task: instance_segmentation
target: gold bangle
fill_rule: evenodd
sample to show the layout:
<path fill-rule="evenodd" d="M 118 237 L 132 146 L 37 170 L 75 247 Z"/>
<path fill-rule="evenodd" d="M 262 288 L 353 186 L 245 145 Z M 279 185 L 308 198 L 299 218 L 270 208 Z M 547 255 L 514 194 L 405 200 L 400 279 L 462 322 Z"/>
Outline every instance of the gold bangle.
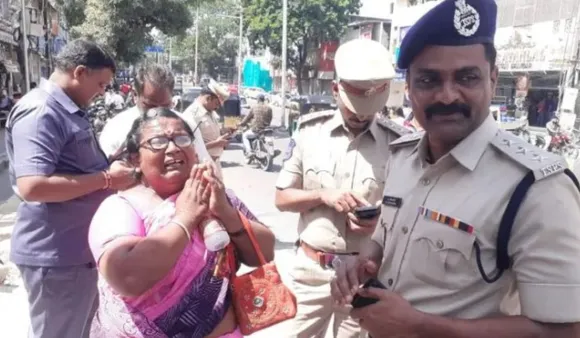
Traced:
<path fill-rule="evenodd" d="M 178 226 L 184 231 L 187 236 L 188 240 L 191 240 L 191 235 L 188 229 L 184 224 L 180 222 L 175 220 L 172 220 L 168 223 L 170 224 L 174 224 Z"/>

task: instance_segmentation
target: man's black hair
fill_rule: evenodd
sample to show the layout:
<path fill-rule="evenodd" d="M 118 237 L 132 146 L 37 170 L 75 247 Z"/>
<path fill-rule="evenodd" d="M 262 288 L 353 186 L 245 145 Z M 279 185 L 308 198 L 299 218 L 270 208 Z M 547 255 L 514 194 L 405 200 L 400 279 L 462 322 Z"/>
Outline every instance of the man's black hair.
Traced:
<path fill-rule="evenodd" d="M 163 88 L 169 90 L 167 91 L 173 92 L 175 83 L 175 79 L 171 70 L 166 66 L 159 64 L 154 63 L 141 66 L 137 71 L 135 78 L 134 84 L 135 90 L 139 97 L 143 92 L 144 86 L 147 81 L 149 83 L 157 88 Z"/>
<path fill-rule="evenodd" d="M 55 58 L 55 68 L 61 71 L 70 71 L 79 66 L 83 66 L 95 70 L 109 68 L 114 74 L 116 70 L 116 65 L 112 55 L 97 43 L 83 39 L 76 39 L 65 45 L 59 54 Z"/>
<path fill-rule="evenodd" d="M 494 44 L 492 43 L 485 43 L 484 45 L 483 43 L 485 56 L 486 60 L 490 63 L 490 69 L 493 71 L 496 66 L 497 52 L 497 51 Z"/>

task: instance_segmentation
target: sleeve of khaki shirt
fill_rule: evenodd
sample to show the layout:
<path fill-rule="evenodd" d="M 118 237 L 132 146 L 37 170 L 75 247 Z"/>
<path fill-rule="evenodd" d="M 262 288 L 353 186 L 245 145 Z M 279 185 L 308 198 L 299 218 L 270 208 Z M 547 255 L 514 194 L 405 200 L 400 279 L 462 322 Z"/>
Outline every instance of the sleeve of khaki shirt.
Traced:
<path fill-rule="evenodd" d="M 284 162 L 276 183 L 276 187 L 279 189 L 295 188 L 302 189 L 302 179 L 303 171 L 302 164 L 303 146 L 302 144 L 303 134 L 298 132 L 291 140 L 287 150 L 284 155 Z"/>
<path fill-rule="evenodd" d="M 513 269 L 517 279 L 522 315 L 536 321 L 547 323 L 567 323 L 580 322 L 580 194 L 568 176 L 563 174 L 559 174 L 534 183 L 528 193 L 518 212 L 509 244 L 509 254 L 513 261 Z"/>

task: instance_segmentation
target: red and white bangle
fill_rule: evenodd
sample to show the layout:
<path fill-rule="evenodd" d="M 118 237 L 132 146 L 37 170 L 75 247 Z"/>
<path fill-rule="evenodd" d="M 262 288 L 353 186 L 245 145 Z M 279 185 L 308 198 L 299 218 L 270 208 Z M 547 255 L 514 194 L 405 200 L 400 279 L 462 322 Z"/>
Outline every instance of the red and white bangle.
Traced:
<path fill-rule="evenodd" d="M 105 184 L 103 188 L 103 190 L 110 189 L 112 184 L 112 179 L 110 174 L 108 170 L 103 170 L 102 172 L 104 176 L 105 180 Z"/>

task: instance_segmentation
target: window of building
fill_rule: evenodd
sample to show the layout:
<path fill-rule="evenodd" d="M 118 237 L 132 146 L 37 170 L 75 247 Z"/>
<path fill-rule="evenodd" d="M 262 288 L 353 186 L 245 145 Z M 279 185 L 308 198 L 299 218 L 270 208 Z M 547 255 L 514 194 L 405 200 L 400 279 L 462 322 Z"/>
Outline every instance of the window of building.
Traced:
<path fill-rule="evenodd" d="M 0 19 L 9 20 L 10 20 L 10 0 L 0 0 Z"/>
<path fill-rule="evenodd" d="M 565 33 L 572 33 L 573 31 L 573 19 L 571 18 L 567 19 L 566 18 L 565 25 Z"/>

